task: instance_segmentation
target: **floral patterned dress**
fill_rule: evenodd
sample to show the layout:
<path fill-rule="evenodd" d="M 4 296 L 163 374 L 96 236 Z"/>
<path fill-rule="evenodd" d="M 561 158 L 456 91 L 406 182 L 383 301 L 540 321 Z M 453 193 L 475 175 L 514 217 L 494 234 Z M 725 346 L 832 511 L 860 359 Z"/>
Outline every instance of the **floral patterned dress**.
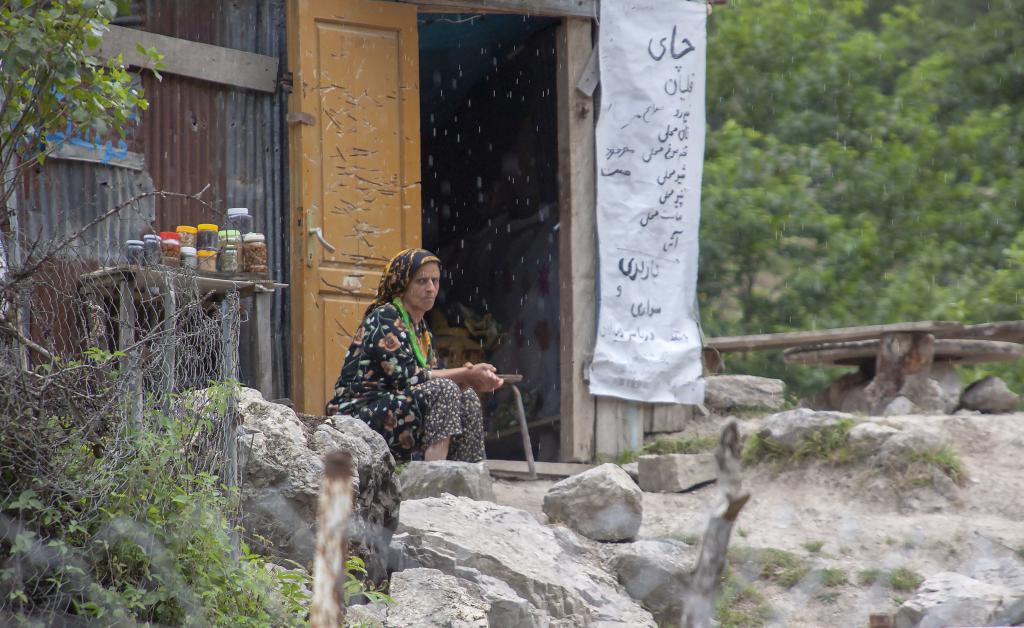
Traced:
<path fill-rule="evenodd" d="M 428 371 L 419 365 L 411 347 L 410 333 L 397 308 L 390 303 L 378 307 L 368 314 L 354 336 L 335 387 L 335 395 L 327 406 L 327 415 L 349 414 L 362 420 L 384 437 L 397 461 L 409 460 L 427 445 L 452 436 L 449 459 L 476 462 L 484 458 L 482 416 L 479 399 L 472 390 L 463 391 L 450 379 L 428 379 Z M 430 368 L 437 367 L 438 361 L 431 345 L 425 361 Z M 414 332 L 418 336 L 426 330 L 426 323 L 421 321 Z"/>

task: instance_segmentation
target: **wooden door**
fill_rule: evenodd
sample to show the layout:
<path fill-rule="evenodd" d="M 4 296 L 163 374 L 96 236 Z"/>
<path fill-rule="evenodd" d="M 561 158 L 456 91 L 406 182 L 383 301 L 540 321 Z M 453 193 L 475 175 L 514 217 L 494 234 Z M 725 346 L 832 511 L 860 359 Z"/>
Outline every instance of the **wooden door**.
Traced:
<path fill-rule="evenodd" d="M 289 116 L 292 253 L 291 293 L 292 331 L 292 396 L 298 410 L 321 415 L 339 372 L 345 352 L 367 304 L 373 297 L 386 261 L 399 250 L 419 245 L 421 238 L 418 51 L 415 5 L 364 0 L 294 0 L 288 3 L 288 53 L 293 79 Z"/>

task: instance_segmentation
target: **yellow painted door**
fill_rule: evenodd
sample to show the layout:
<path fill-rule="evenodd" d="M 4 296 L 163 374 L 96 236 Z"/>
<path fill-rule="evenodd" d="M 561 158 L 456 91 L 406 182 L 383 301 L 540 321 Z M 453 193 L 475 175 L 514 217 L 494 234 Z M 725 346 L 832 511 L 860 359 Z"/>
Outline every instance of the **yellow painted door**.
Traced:
<path fill-rule="evenodd" d="M 288 3 L 288 53 L 293 79 L 289 121 L 292 250 L 291 299 L 292 325 L 292 396 L 298 410 L 320 415 L 330 397 L 346 351 L 367 304 L 372 300 L 386 261 L 402 248 L 419 246 L 421 236 L 418 45 L 415 5 L 364 0 L 293 0 Z"/>

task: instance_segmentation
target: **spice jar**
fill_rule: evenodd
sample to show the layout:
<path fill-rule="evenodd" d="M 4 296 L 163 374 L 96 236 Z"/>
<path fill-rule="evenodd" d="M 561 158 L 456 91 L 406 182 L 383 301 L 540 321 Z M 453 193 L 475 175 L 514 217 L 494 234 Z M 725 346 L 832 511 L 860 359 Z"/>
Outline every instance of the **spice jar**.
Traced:
<path fill-rule="evenodd" d="M 220 248 L 218 256 L 218 270 L 224 273 L 238 273 L 241 269 L 240 249 L 242 244 L 240 235 L 237 230 L 221 230 L 218 235 L 220 242 Z"/>
<path fill-rule="evenodd" d="M 243 238 L 243 268 L 245 272 L 265 274 L 269 271 L 267 265 L 268 255 L 267 248 L 263 234 L 253 232 L 245 235 Z"/>
<path fill-rule="evenodd" d="M 144 248 L 144 244 L 142 240 L 133 240 L 126 240 L 126 252 L 125 256 L 127 264 L 131 266 L 143 266 L 145 263 Z"/>
<path fill-rule="evenodd" d="M 161 244 L 162 262 L 164 265 L 176 267 L 180 265 L 181 247 L 177 232 L 160 232 Z"/>
<path fill-rule="evenodd" d="M 218 225 L 214 224 L 205 223 L 198 225 L 197 242 L 197 248 L 216 251 L 218 247 Z"/>
<path fill-rule="evenodd" d="M 215 250 L 201 249 L 197 251 L 197 271 L 204 272 L 213 273 L 217 271 L 217 261 L 218 255 Z"/>
<path fill-rule="evenodd" d="M 227 216 L 224 228 L 226 230 L 235 230 L 239 231 L 241 237 L 253 231 L 253 218 L 249 213 L 248 208 L 229 208 L 227 211 Z"/>
<path fill-rule="evenodd" d="M 198 262 L 197 251 L 195 247 L 187 246 L 182 246 L 180 250 L 181 267 L 189 269 L 196 270 L 198 266 Z"/>
<path fill-rule="evenodd" d="M 185 225 L 179 225 L 176 229 L 179 236 L 180 243 L 182 247 L 197 247 L 197 233 L 198 231 L 196 227 Z"/>
<path fill-rule="evenodd" d="M 155 234 L 147 234 L 143 236 L 143 255 L 144 265 L 151 266 L 155 266 L 160 264 L 162 255 L 161 244 L 161 237 Z"/>

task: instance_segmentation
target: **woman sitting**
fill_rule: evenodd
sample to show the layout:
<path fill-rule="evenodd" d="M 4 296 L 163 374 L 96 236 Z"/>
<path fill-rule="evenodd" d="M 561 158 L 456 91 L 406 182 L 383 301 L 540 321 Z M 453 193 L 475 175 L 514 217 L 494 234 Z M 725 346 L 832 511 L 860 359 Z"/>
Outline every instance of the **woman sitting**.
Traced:
<path fill-rule="evenodd" d="M 475 391 L 488 392 L 499 388 L 503 382 L 490 364 L 467 364 L 459 368 L 438 368 L 438 363 L 424 316 L 433 306 L 439 290 L 440 259 L 423 249 L 406 249 L 390 260 L 380 281 L 375 299 L 368 308 L 348 350 L 335 389 L 335 395 L 327 405 L 326 415 L 347 414 L 360 418 L 385 439 L 397 461 L 406 461 L 422 450 L 424 460 L 450 460 L 478 462 L 484 459 L 483 426 L 480 400 Z"/>

